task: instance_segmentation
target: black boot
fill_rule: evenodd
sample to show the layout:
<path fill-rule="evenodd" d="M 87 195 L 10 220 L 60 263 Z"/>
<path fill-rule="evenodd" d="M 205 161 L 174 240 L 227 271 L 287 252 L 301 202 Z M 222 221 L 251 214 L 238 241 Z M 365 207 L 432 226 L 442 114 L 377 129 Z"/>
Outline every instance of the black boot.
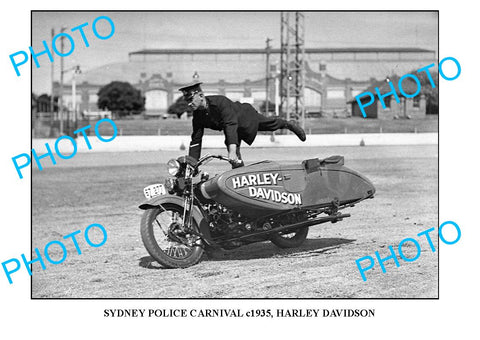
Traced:
<path fill-rule="evenodd" d="M 286 128 L 293 132 L 301 141 L 305 141 L 306 139 L 306 135 L 304 130 L 300 127 L 296 121 L 292 120 L 286 123 Z"/>

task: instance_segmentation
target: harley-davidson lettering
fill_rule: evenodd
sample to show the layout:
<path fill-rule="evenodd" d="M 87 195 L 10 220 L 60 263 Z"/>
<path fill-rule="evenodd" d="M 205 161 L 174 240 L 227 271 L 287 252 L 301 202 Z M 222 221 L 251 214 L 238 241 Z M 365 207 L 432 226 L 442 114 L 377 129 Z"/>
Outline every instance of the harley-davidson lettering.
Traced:
<path fill-rule="evenodd" d="M 273 185 L 276 185 L 279 180 L 279 173 L 265 173 L 261 174 L 250 174 L 232 178 L 233 189 L 235 189 L 247 186 Z"/>
<path fill-rule="evenodd" d="M 289 203 L 290 204 L 302 204 L 301 199 L 301 195 L 297 193 L 293 193 L 281 192 L 277 190 L 264 188 L 249 187 L 249 196 L 256 198 L 261 198 L 274 201 L 275 202 L 280 202 L 285 204 Z"/>

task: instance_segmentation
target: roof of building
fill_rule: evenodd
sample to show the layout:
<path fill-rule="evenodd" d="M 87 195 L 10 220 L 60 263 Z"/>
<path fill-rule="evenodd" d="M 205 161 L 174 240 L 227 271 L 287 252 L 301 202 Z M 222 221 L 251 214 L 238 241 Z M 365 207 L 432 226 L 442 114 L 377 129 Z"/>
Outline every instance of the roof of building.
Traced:
<path fill-rule="evenodd" d="M 375 88 L 379 87 L 378 88 L 380 93 L 383 94 L 392 91 L 391 85 L 393 85 L 398 95 L 402 96 L 399 85 L 400 76 L 394 75 L 388 77 L 384 80 L 378 81 L 370 85 L 366 90 L 370 92 L 375 93 Z M 402 89 L 405 93 L 409 94 L 413 94 L 417 91 L 418 87 L 417 83 L 409 77 L 406 77 L 402 82 Z M 421 89 L 421 84 L 420 87 Z"/>
<path fill-rule="evenodd" d="M 178 84 L 184 84 L 190 82 L 195 71 L 199 74 L 201 81 L 208 83 L 215 83 L 222 80 L 228 83 L 241 83 L 247 80 L 253 81 L 264 79 L 265 67 L 264 62 L 227 62 L 215 64 L 207 62 L 181 62 L 175 63 L 130 61 L 109 64 L 89 70 L 77 76 L 77 83 L 86 82 L 97 85 L 103 85 L 113 81 L 126 81 L 134 84 L 142 80 L 147 80 L 155 74 L 159 74 L 166 79 L 170 72 L 172 81 Z M 407 61 L 400 63 L 393 61 L 351 63 L 327 63 L 326 74 L 334 78 L 342 80 L 348 78 L 354 81 L 369 81 L 373 79 L 384 79 L 388 75 L 396 74 L 401 75 L 412 72 L 426 65 L 426 61 Z M 317 65 L 310 65 L 314 69 Z"/>
<path fill-rule="evenodd" d="M 108 64 L 89 70 L 77 76 L 77 83 L 86 82 L 93 85 L 103 86 L 113 81 L 125 81 L 134 84 L 150 79 L 154 75 L 159 75 L 179 85 L 191 82 L 193 73 L 197 72 L 201 81 L 211 85 L 220 82 L 232 84 L 240 84 L 247 80 L 254 82 L 265 78 L 265 60 L 260 57 L 253 57 L 247 56 L 243 59 L 242 54 L 255 54 L 264 53 L 265 49 L 147 49 L 130 53 L 130 55 L 154 55 L 171 54 L 167 57 L 142 60 L 143 58 L 132 58 L 131 61 Z M 349 79 L 353 82 L 369 82 L 373 79 L 384 79 L 388 75 L 402 75 L 418 69 L 428 64 L 436 61 L 434 54 L 420 55 L 424 52 L 434 52 L 425 49 L 417 48 L 369 48 L 325 48 L 307 49 L 306 53 L 314 53 L 306 56 L 306 62 L 314 73 L 318 72 L 319 63 L 326 67 L 325 73 L 333 79 L 342 80 Z M 356 52 L 405 52 L 408 56 L 394 56 L 394 57 L 379 55 L 373 57 L 348 59 L 342 58 L 333 58 L 324 60 L 313 54 L 323 52 L 339 53 Z M 200 56 L 197 59 L 194 55 L 204 55 L 213 53 L 226 54 L 221 58 L 204 58 Z M 279 62 L 279 54 L 272 56 L 271 62 Z M 188 57 L 175 57 L 175 53 L 189 55 Z M 238 57 L 230 54 L 241 53 Z"/>
<path fill-rule="evenodd" d="M 375 100 L 378 100 L 378 94 L 375 92 L 377 87 L 381 95 L 386 94 L 392 91 L 391 84 L 395 89 L 398 97 L 404 97 L 400 90 L 399 85 L 400 76 L 396 75 L 393 75 L 379 81 L 375 81 L 368 86 L 362 93 L 369 92 L 375 96 Z M 406 77 L 402 82 L 402 88 L 403 92 L 409 95 L 416 93 L 418 89 L 417 83 L 410 77 Z M 420 87 L 420 93 L 418 94 L 424 93 L 424 87 Z M 355 102 L 357 98 L 353 98 L 347 102 Z"/>
<path fill-rule="evenodd" d="M 129 55 L 147 55 L 170 54 L 266 54 L 266 49 L 243 48 L 245 49 L 143 49 L 138 51 L 130 52 Z M 409 53 L 418 52 L 433 52 L 435 51 L 421 48 L 409 47 L 340 47 L 336 48 L 305 48 L 305 53 L 373 53 L 377 52 L 379 53 L 390 52 L 411 52 Z M 280 49 L 271 49 L 269 53 L 280 53 Z"/>

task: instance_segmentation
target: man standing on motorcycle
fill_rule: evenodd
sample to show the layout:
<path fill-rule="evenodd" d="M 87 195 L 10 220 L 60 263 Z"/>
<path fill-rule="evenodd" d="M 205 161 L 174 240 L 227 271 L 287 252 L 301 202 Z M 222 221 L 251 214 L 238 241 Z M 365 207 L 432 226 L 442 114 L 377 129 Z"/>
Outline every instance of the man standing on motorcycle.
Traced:
<path fill-rule="evenodd" d="M 202 82 L 195 82 L 179 89 L 182 93 L 188 105 L 193 111 L 193 130 L 189 150 L 189 155 L 198 160 L 200 158 L 202 141 L 204 128 L 209 128 L 214 130 L 223 131 L 225 135 L 225 142 L 228 152 L 228 157 L 232 163 L 232 168 L 243 166 L 240 151 L 240 144 L 242 140 L 251 146 L 256 136 L 257 131 L 273 131 L 286 128 L 296 134 L 301 141 L 306 141 L 306 136 L 304 130 L 293 121 L 289 121 L 276 117 L 266 117 L 257 112 L 253 106 L 247 103 L 234 102 L 222 95 L 205 96 L 200 86 Z"/>

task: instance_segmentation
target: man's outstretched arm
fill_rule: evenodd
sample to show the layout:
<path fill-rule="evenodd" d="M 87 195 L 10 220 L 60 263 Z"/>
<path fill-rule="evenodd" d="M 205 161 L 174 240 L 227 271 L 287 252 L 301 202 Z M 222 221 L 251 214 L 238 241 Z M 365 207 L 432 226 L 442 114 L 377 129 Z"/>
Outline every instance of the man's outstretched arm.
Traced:
<path fill-rule="evenodd" d="M 201 151 L 202 141 L 204 130 L 203 126 L 194 118 L 192 123 L 193 125 L 193 131 L 191 136 L 191 140 L 189 148 L 189 155 L 197 160 L 199 159 L 201 155 Z"/>

